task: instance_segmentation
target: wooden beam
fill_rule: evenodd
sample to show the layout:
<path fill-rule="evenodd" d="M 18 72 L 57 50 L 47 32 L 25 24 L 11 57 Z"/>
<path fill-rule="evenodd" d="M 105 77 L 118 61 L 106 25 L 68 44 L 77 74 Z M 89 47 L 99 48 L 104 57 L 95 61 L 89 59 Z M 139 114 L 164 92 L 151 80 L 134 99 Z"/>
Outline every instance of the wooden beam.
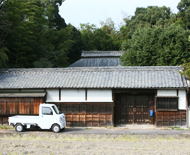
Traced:
<path fill-rule="evenodd" d="M 85 89 L 85 101 L 87 101 L 87 89 Z"/>
<path fill-rule="evenodd" d="M 59 101 L 61 101 L 61 88 L 59 88 Z"/>

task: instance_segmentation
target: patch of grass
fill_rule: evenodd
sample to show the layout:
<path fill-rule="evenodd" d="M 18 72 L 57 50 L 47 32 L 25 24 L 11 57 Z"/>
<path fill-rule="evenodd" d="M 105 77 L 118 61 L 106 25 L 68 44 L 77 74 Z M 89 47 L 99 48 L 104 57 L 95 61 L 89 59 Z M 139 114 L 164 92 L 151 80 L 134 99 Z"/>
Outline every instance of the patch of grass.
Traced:
<path fill-rule="evenodd" d="M 173 130 L 185 130 L 179 127 L 172 127 Z"/>
<path fill-rule="evenodd" d="M 87 130 L 91 130 L 93 128 L 84 128 Z"/>
<path fill-rule="evenodd" d="M 172 136 L 167 139 L 169 140 L 175 140 L 177 139 Z"/>
<path fill-rule="evenodd" d="M 105 126 L 105 128 L 110 129 L 115 129 L 115 127 L 109 126 Z"/>
<path fill-rule="evenodd" d="M 13 129 L 13 127 L 11 126 L 0 125 L 0 129 Z"/>
<path fill-rule="evenodd" d="M 178 129 L 174 129 L 177 130 L 185 130 L 181 128 L 176 128 Z"/>

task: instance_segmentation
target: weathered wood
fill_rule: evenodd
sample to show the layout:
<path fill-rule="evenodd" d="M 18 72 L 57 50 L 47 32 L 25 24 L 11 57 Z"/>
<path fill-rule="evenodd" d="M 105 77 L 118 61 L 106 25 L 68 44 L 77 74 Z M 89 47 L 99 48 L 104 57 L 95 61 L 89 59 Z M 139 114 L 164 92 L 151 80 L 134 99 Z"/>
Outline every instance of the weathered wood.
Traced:
<path fill-rule="evenodd" d="M 31 115 L 35 114 L 39 114 L 39 104 L 42 103 L 43 103 L 43 98 L 23 98 L 20 97 L 16 98 L 0 98 L 0 117 L 3 117 L 0 120 L 1 123 L 7 123 L 9 115 L 10 116 L 22 114 L 26 114 L 26 115 L 30 114 Z"/>
<path fill-rule="evenodd" d="M 56 104 L 59 108 L 59 110 L 65 114 L 67 123 L 67 126 L 90 126 L 88 127 L 95 126 L 112 126 L 113 124 L 113 104 L 112 102 L 106 103 L 94 102 L 96 103 L 84 102 L 75 102 L 69 103 L 71 102 L 65 103 L 65 102 L 63 103 L 59 102 L 57 103 L 53 103 Z"/>
<path fill-rule="evenodd" d="M 186 124 L 186 111 L 184 110 L 179 110 L 181 111 L 173 112 L 167 112 L 169 111 L 165 112 L 167 111 L 163 112 L 157 112 L 156 115 L 156 125 L 159 126 L 185 126 Z"/>
<path fill-rule="evenodd" d="M 153 117 L 150 117 L 149 110 L 154 110 L 154 95 L 152 94 L 143 94 L 135 93 L 133 94 L 116 94 L 115 101 L 115 123 L 118 124 L 153 124 Z M 151 104 L 151 108 L 150 106 Z"/>

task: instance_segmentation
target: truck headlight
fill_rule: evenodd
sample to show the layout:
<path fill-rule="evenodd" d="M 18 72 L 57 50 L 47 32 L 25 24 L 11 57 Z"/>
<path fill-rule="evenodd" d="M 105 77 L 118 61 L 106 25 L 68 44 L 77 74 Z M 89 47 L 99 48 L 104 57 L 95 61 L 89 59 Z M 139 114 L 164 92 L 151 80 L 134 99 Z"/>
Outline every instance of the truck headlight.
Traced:
<path fill-rule="evenodd" d="M 60 123 L 64 122 L 63 121 L 63 118 L 61 116 L 60 118 Z"/>

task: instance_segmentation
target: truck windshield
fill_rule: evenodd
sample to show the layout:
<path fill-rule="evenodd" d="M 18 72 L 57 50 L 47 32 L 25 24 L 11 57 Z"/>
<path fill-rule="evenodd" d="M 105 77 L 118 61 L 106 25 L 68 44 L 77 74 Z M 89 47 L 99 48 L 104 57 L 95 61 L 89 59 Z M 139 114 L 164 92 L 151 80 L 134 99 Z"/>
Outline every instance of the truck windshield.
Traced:
<path fill-rule="evenodd" d="M 61 113 L 56 106 L 52 106 L 52 107 L 56 114 L 61 114 Z"/>

